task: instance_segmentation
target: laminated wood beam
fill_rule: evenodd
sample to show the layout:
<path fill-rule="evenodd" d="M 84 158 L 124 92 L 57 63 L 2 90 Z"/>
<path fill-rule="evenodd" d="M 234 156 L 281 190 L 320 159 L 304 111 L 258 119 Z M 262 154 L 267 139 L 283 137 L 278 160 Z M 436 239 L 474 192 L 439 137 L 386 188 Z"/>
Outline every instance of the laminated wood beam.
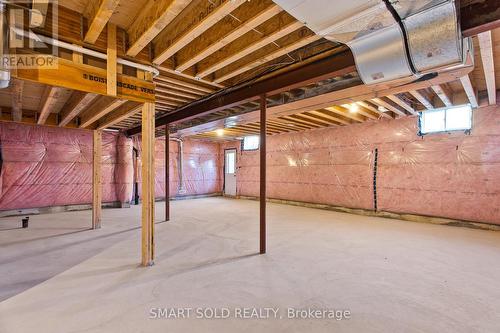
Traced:
<path fill-rule="evenodd" d="M 17 73 L 13 73 L 13 76 L 19 79 L 76 90 L 103 95 L 107 95 L 107 70 L 84 64 L 80 64 L 66 59 L 58 58 L 56 68 L 42 66 L 37 68 L 23 69 L 17 69 Z M 155 98 L 154 93 L 155 86 L 153 82 L 148 81 L 129 76 L 117 74 L 117 98 L 140 102 L 153 102 Z"/>

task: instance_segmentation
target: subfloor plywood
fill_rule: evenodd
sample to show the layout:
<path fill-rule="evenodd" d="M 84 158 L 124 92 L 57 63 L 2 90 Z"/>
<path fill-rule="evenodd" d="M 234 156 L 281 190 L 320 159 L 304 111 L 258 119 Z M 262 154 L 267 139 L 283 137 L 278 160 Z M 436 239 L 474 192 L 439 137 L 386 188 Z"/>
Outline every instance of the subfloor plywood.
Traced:
<path fill-rule="evenodd" d="M 253 201 L 208 198 L 172 202 L 172 222 L 158 224 L 156 228 L 157 258 L 153 267 L 140 268 L 140 230 L 132 230 L 120 241 L 92 257 L 32 288 L 0 303 L 0 332 L 317 332 L 495 332 L 500 321 L 500 288 L 495 287 L 500 278 L 500 233 L 496 232 L 392 220 L 275 204 L 268 204 L 268 254 L 258 256 L 258 203 Z M 208 307 L 233 309 L 237 307 L 278 307 L 283 318 L 258 320 L 224 319 L 149 319 L 151 308 Z M 311 319 L 291 320 L 286 318 L 286 310 L 290 308 L 349 309 L 352 319 L 342 321 Z M 89 232 L 98 237 L 118 221 L 127 225 L 139 224 L 140 206 L 129 209 L 103 211 L 103 229 Z M 85 212 L 65 213 L 80 218 Z M 157 203 L 157 212 L 163 212 L 163 203 Z M 47 222 L 55 216 L 46 215 Z M 49 239 L 46 246 L 50 247 L 53 242 Z"/>

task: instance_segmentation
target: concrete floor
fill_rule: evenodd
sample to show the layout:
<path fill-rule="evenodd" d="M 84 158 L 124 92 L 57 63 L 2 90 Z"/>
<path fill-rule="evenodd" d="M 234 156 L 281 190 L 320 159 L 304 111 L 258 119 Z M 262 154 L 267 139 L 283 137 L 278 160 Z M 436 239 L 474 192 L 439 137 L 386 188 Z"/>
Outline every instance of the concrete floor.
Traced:
<path fill-rule="evenodd" d="M 497 332 L 500 325 L 500 287 L 500 232 L 495 232 L 367 217 L 269 203 L 268 255 L 255 255 L 258 248 L 258 203 L 253 201 L 208 198 L 173 202 L 173 222 L 158 224 L 156 232 L 157 258 L 152 268 L 137 267 L 140 260 L 140 230 L 136 229 L 140 215 L 140 208 L 104 210 L 103 229 L 96 231 L 82 231 L 89 223 L 90 211 L 34 216 L 29 230 L 10 229 L 16 225 L 8 219 L 0 219 L 0 291 L 4 298 L 20 293 L 0 302 L 0 332 L 62 332 L 333 332 Z M 189 319 L 149 319 L 151 309 L 182 307 L 230 310 L 228 319 L 197 319 L 194 312 Z M 349 310 L 351 319 L 287 319 L 287 308 Z M 233 312 L 242 307 L 279 308 L 278 318 L 260 319 L 236 319 Z M 157 216 L 160 221 L 164 203 L 157 203 Z"/>

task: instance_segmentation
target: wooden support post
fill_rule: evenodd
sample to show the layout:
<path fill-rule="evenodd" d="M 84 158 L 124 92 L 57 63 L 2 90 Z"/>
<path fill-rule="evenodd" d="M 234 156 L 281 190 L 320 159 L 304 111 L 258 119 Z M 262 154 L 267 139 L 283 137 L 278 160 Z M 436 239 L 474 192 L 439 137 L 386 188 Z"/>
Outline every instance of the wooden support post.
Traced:
<path fill-rule="evenodd" d="M 107 34 L 107 57 L 108 55 L 107 64 L 107 94 L 111 96 L 117 96 L 117 42 L 116 33 L 117 29 L 115 24 L 108 23 Z"/>
<path fill-rule="evenodd" d="M 155 177 L 155 172 L 154 168 L 155 164 L 154 156 L 155 130 L 155 108 L 153 103 L 144 103 L 142 113 L 142 201 L 142 266 L 150 266 L 154 264 L 154 213 L 155 197 L 154 193 Z"/>
<path fill-rule="evenodd" d="M 267 108 L 265 95 L 261 95 L 260 98 L 260 166 L 260 254 L 266 254 L 266 108 Z"/>
<path fill-rule="evenodd" d="M 165 221 L 169 221 L 170 219 L 170 202 L 169 198 L 170 194 L 169 190 L 170 176 L 169 170 L 170 166 L 169 159 L 170 152 L 169 147 L 169 135 L 170 137 L 169 128 L 169 124 L 165 125 Z"/>
<path fill-rule="evenodd" d="M 93 190 L 92 213 L 92 229 L 97 229 L 101 228 L 101 216 L 102 204 L 101 206 L 102 196 L 101 164 L 102 158 L 102 131 L 93 131 L 93 173 L 92 186 Z"/>

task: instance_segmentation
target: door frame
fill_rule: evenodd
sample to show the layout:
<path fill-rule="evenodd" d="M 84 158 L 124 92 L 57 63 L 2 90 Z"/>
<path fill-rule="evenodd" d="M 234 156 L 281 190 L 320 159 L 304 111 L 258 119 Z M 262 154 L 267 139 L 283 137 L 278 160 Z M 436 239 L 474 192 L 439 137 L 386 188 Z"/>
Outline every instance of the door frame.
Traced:
<path fill-rule="evenodd" d="M 226 152 L 229 151 L 235 151 L 235 173 L 236 175 L 238 156 L 238 149 L 236 148 L 225 148 L 224 150 L 224 154 L 223 173 L 223 182 L 222 195 L 225 196 L 226 196 L 225 192 L 226 184 L 225 173 L 226 175 Z M 237 193 L 237 187 L 235 192 Z"/>

